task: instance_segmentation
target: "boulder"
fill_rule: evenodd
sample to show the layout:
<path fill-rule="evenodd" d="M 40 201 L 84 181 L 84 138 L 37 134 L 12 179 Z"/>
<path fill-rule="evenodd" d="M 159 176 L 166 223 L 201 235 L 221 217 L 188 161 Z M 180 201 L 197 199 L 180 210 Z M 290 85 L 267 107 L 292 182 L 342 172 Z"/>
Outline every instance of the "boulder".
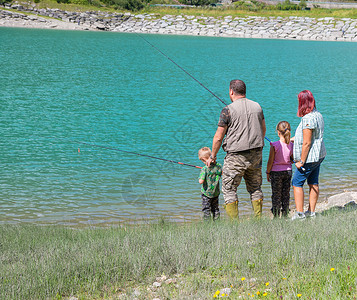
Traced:
<path fill-rule="evenodd" d="M 339 206 L 342 207 L 351 202 L 355 202 L 357 205 L 357 192 L 345 192 L 329 197 L 328 200 L 328 206 L 331 207 Z"/>

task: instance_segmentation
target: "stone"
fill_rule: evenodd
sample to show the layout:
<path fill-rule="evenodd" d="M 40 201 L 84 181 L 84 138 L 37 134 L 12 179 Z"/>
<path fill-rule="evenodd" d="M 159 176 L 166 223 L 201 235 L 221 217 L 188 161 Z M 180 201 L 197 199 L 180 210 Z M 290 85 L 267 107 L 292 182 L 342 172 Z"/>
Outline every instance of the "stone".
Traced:
<path fill-rule="evenodd" d="M 352 201 L 356 203 L 357 205 L 357 192 L 345 192 L 329 197 L 328 200 L 328 206 L 330 207 L 339 206 L 343 207 L 346 204 Z"/>
<path fill-rule="evenodd" d="M 153 284 L 153 288 L 154 287 L 156 288 L 161 287 L 161 283 L 159 282 L 154 282 Z"/>
<path fill-rule="evenodd" d="M 170 278 L 166 280 L 165 283 L 165 284 L 169 284 L 176 283 L 176 279 L 175 279 Z"/>
<path fill-rule="evenodd" d="M 231 292 L 231 288 L 224 288 L 220 290 L 220 294 L 224 294 L 228 296 L 229 296 Z"/>
<path fill-rule="evenodd" d="M 139 290 L 138 289 L 134 289 L 134 293 L 133 291 L 134 296 L 140 296 L 141 294 Z"/>

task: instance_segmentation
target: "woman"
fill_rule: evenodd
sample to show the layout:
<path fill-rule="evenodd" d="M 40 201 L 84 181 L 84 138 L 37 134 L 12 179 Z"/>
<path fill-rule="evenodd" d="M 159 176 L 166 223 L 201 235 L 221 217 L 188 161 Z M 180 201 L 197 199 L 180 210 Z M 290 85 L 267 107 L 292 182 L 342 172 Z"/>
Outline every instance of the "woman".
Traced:
<path fill-rule="evenodd" d="M 292 182 L 296 207 L 296 212 L 292 219 L 304 219 L 307 217 L 315 217 L 315 209 L 319 194 L 319 177 L 320 165 L 326 155 L 326 151 L 323 139 L 324 127 L 324 121 L 321 113 L 317 111 L 314 97 L 310 91 L 305 90 L 299 93 L 298 98 L 299 105 L 298 108 L 297 116 L 302 118 L 300 123 L 295 133 L 293 153 L 297 169 L 294 174 Z M 303 186 L 306 180 L 309 186 L 309 208 L 307 212 L 303 213 L 304 203 L 304 195 Z"/>

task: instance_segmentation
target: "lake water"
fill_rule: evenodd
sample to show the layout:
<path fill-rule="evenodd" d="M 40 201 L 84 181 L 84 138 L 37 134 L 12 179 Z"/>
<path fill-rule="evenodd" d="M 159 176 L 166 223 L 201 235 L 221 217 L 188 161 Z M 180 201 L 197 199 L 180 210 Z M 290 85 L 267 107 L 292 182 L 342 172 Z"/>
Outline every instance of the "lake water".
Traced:
<path fill-rule="evenodd" d="M 24 222 L 51 224 L 89 225 L 146 222 L 163 216 L 172 221 L 187 221 L 200 218 L 201 203 L 197 169 L 73 142 L 78 141 L 126 150 L 199 165 L 197 150 L 203 146 L 211 146 L 222 104 L 176 66 L 137 35 L 99 32 L 80 32 L 0 28 L 0 103 L 1 107 L 0 130 L 1 134 L 0 155 L 0 224 Z M 289 121 L 294 129 L 300 121 L 296 114 L 298 92 L 309 88 L 316 98 L 318 110 L 322 112 L 325 120 L 325 139 L 328 155 L 322 166 L 321 177 L 321 199 L 346 190 L 356 190 L 357 168 L 356 159 L 357 43 L 298 41 L 145 35 L 146 38 L 228 103 L 228 84 L 231 79 L 243 79 L 247 85 L 247 97 L 260 103 L 266 116 L 268 138 L 276 140 L 275 125 L 282 119 Z M 240 215 L 250 215 L 252 211 L 244 183 L 239 187 Z M 264 212 L 268 212 L 271 205 L 269 184 L 264 180 L 263 190 L 265 194 Z M 264 150 L 264 173 L 269 150 L 267 145 Z M 221 149 L 218 160 L 223 163 L 224 153 Z"/>

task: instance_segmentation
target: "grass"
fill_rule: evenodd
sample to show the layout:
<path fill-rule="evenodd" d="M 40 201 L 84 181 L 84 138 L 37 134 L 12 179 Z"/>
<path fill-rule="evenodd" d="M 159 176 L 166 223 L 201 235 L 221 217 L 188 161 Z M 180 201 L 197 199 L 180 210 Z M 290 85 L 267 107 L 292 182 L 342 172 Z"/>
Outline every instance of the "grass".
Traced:
<path fill-rule="evenodd" d="M 250 299 L 253 294 L 256 298 L 275 299 L 334 299 L 357 299 L 357 238 L 356 223 L 357 211 L 344 213 L 338 212 L 311 220 L 293 222 L 289 220 L 246 220 L 234 223 L 224 221 L 213 223 L 196 223 L 180 225 L 161 222 L 155 225 L 132 227 L 74 229 L 56 226 L 14 225 L 1 225 L 0 230 L 0 299 L 63 299 L 73 296 L 83 299 L 151 299 L 155 297 L 162 299 L 210 299 L 223 288 L 231 288 L 230 298 Z M 162 273 L 175 282 L 155 288 L 151 285 Z"/>
<path fill-rule="evenodd" d="M 160 7 L 148 7 L 141 12 L 148 13 L 154 13 L 160 16 L 169 15 L 183 15 L 181 14 L 190 15 L 212 17 L 218 18 L 226 16 L 241 17 L 251 16 L 272 17 L 288 17 L 293 16 L 302 17 L 321 18 L 325 17 L 344 18 L 348 18 L 357 19 L 357 9 L 329 9 L 319 8 L 313 9 L 309 11 L 303 10 L 290 11 L 274 10 L 265 10 L 253 11 L 237 9 L 227 8 L 209 8 L 205 9 L 201 8 L 194 8 L 176 9 Z"/>

